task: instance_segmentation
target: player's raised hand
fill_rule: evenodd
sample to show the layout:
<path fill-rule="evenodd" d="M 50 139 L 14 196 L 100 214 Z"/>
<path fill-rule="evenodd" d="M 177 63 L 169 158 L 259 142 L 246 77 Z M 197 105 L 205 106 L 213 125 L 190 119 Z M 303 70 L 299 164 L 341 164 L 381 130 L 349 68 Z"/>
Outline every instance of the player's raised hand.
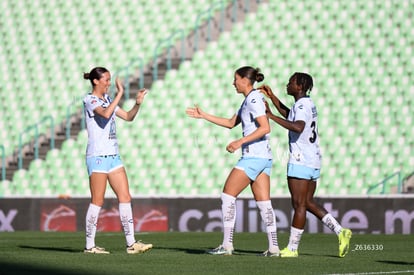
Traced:
<path fill-rule="evenodd" d="M 198 119 L 203 118 L 203 111 L 201 109 L 198 105 L 193 106 L 195 107 L 189 107 L 186 109 L 186 113 L 189 117 L 196 118 Z"/>
<path fill-rule="evenodd" d="M 117 92 L 117 94 L 120 94 L 122 96 L 124 92 L 124 88 L 122 82 L 122 80 L 120 78 L 116 77 L 115 81 Z"/>
<path fill-rule="evenodd" d="M 149 91 L 144 88 L 140 89 L 137 93 L 136 98 L 136 104 L 139 105 L 144 101 L 144 98 L 148 92 Z"/>
<path fill-rule="evenodd" d="M 272 89 L 271 90 L 270 86 L 266 85 L 263 85 L 257 88 L 257 89 L 261 91 L 265 96 L 270 98 L 270 97 L 274 96 Z"/>

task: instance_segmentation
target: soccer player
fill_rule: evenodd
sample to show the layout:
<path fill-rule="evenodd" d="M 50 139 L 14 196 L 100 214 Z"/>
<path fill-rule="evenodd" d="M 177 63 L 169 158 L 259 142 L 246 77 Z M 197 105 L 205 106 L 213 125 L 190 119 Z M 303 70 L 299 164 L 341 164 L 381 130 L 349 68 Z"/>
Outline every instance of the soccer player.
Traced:
<path fill-rule="evenodd" d="M 230 173 L 225 183 L 221 197 L 222 204 L 223 238 L 222 244 L 216 248 L 208 251 L 209 254 L 218 255 L 232 255 L 234 250 L 233 243 L 233 236 L 236 218 L 236 198 L 249 184 L 252 191 L 262 218 L 266 226 L 266 230 L 268 239 L 268 250 L 259 255 L 268 257 L 279 256 L 279 248 L 277 240 L 277 230 L 274 212 L 270 198 L 270 175 L 272 163 L 272 153 L 269 144 L 269 136 L 270 128 L 268 119 L 266 115 L 266 109 L 263 95 L 253 87 L 254 83 L 263 81 L 264 77 L 260 70 L 249 66 L 238 68 L 234 75 L 234 79 L 233 84 L 237 92 L 243 94 L 245 98 L 238 111 L 230 118 L 224 118 L 215 116 L 207 113 L 197 106 L 193 108 L 187 108 L 186 112 L 191 118 L 203 119 L 220 126 L 230 129 L 242 123 L 243 137 L 229 143 L 226 148 L 228 152 L 233 153 L 241 147 L 242 152 L 242 156 Z"/>
<path fill-rule="evenodd" d="M 126 252 L 129 254 L 135 254 L 144 252 L 152 248 L 152 244 L 146 244 L 135 240 L 133 217 L 131 203 L 131 198 L 127 176 L 119 154 L 115 120 L 116 116 L 126 121 L 133 121 L 137 114 L 147 92 L 144 88 L 137 92 L 136 103 L 128 112 L 117 106 L 123 95 L 124 91 L 121 81 L 117 78 L 116 83 L 117 93 L 113 101 L 107 93 L 111 82 L 111 74 L 106 68 L 100 67 L 95 67 L 88 73 L 84 73 L 84 79 L 90 80 L 92 87 L 92 92 L 85 96 L 83 100 L 87 131 L 88 133 L 88 142 L 86 152 L 86 161 L 89 178 L 91 196 L 91 200 L 86 215 L 86 246 L 83 253 L 106 254 L 110 253 L 103 248 L 95 245 L 95 238 L 99 214 L 101 208 L 104 202 L 104 197 L 107 181 L 115 193 L 119 202 L 119 210 L 120 218 L 126 240 Z"/>
<path fill-rule="evenodd" d="M 287 178 L 294 214 L 291 226 L 289 242 L 286 248 L 280 251 L 281 257 L 298 257 L 298 247 L 304 228 L 306 220 L 306 211 L 310 212 L 322 221 L 321 222 L 337 234 L 339 241 L 339 257 L 344 257 L 347 253 L 349 249 L 349 244 L 352 234 L 351 230 L 342 227 L 335 218 L 320 205 L 314 201 L 314 195 L 316 188 L 317 180 L 320 176 L 321 162 L 321 155 L 319 146 L 318 123 L 317 110 L 312 100 L 308 94 L 312 90 L 313 84 L 313 79 L 309 74 L 297 72 L 291 76 L 287 85 L 287 93 L 295 98 L 295 103 L 291 109 L 285 106 L 274 94 L 269 86 L 264 85 L 259 88 L 272 102 L 282 117 L 275 116 L 266 103 L 268 117 L 281 126 L 289 130 L 289 147 L 290 155 L 287 170 Z"/>

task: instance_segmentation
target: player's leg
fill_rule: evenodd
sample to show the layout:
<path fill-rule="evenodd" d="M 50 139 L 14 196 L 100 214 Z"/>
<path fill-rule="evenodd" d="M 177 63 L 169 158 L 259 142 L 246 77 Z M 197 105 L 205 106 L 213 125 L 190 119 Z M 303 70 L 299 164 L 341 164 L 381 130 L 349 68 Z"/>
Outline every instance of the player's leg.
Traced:
<path fill-rule="evenodd" d="M 323 222 L 322 223 L 338 235 L 339 235 L 342 230 L 342 227 L 336 219 L 329 213 L 327 211 L 324 207 L 316 202 L 315 202 L 314 198 L 314 194 L 316 189 L 316 181 L 311 180 L 313 181 L 309 181 L 309 186 L 307 196 L 307 210 L 317 217 L 319 219 Z"/>
<path fill-rule="evenodd" d="M 109 183 L 111 187 L 116 195 L 119 203 L 119 211 L 121 224 L 125 235 L 126 241 L 127 246 L 131 246 L 135 242 L 133 217 L 132 213 L 131 198 L 129 190 L 129 185 L 124 166 L 113 171 L 109 175 Z"/>
<path fill-rule="evenodd" d="M 340 224 L 325 208 L 314 201 L 314 194 L 316 189 L 317 181 L 310 181 L 307 198 L 307 209 L 322 221 L 322 223 L 334 232 L 335 232 L 338 237 L 339 243 L 339 256 L 344 257 L 348 253 L 350 240 L 352 235 L 352 231 L 346 228 L 343 228 Z"/>
<path fill-rule="evenodd" d="M 91 196 L 91 202 L 89 205 L 86 215 L 86 244 L 84 252 L 86 253 L 90 253 L 105 254 L 109 253 L 102 248 L 95 246 L 95 239 L 99 214 L 99 213 L 104 201 L 104 196 L 106 188 L 107 178 L 107 174 L 103 173 L 97 173 L 93 172 L 89 177 L 89 181 Z"/>
<path fill-rule="evenodd" d="M 298 257 L 298 249 L 303 232 L 306 221 L 306 196 L 309 182 L 306 179 L 302 179 L 293 177 L 288 177 L 288 185 L 291 196 L 291 202 L 294 209 L 294 213 L 292 222 L 290 230 L 289 242 L 287 247 L 281 251 L 281 257 Z"/>
<path fill-rule="evenodd" d="M 257 177 L 255 181 L 251 184 L 251 188 L 253 193 L 263 221 L 266 226 L 266 231 L 268 239 L 268 250 L 261 255 L 265 256 L 279 256 L 279 249 L 277 235 L 277 229 L 275 216 L 274 212 L 270 198 L 270 178 L 268 174 L 264 173 L 260 173 Z"/>
<path fill-rule="evenodd" d="M 251 180 L 247 177 L 243 170 L 237 168 L 233 168 L 228 177 L 226 181 L 221 195 L 222 205 L 223 235 L 223 239 L 222 244 L 218 247 L 212 250 L 208 251 L 209 254 L 218 255 L 231 255 L 234 249 L 233 246 L 233 237 L 236 218 L 236 198 L 249 184 Z"/>
<path fill-rule="evenodd" d="M 137 242 L 135 238 L 134 222 L 131 203 L 131 196 L 129 190 L 129 185 L 127 176 L 124 167 L 120 167 L 110 172 L 108 177 L 110 185 L 117 197 L 119 202 L 119 209 L 120 219 L 125 236 L 126 240 L 127 249 L 127 253 L 131 254 L 135 254 L 142 253 L 152 248 L 152 244 L 145 244 L 139 241 Z"/>
<path fill-rule="evenodd" d="M 233 197 L 237 197 L 251 182 L 251 180 L 246 174 L 243 170 L 237 168 L 233 168 L 226 180 L 225 184 L 223 188 L 223 193 L 227 194 Z"/>
<path fill-rule="evenodd" d="M 122 203 L 130 203 L 131 201 L 131 197 L 129 189 L 129 184 L 125 169 L 124 167 L 120 167 L 108 173 L 108 177 L 109 183 L 112 189 L 116 195 L 119 202 Z"/>

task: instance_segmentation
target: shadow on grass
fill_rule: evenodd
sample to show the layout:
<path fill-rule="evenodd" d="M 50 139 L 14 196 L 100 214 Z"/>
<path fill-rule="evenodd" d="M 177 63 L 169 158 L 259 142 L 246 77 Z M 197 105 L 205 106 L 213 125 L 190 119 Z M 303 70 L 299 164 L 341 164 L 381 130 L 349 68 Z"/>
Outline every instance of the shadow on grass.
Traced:
<path fill-rule="evenodd" d="M 414 262 L 398 261 L 384 260 L 380 260 L 376 262 L 388 264 L 399 265 L 414 265 Z"/>
<path fill-rule="evenodd" d="M 163 247 L 156 247 L 156 249 L 161 249 L 173 251 L 183 252 L 189 254 L 199 255 L 204 254 L 208 254 L 208 251 L 215 248 L 215 247 L 198 249 L 190 248 L 183 248 Z M 233 255 L 259 255 L 263 253 L 263 251 L 254 250 L 250 250 L 236 249 L 233 253 Z"/>
<path fill-rule="evenodd" d="M 152 249 L 158 249 L 174 251 L 183 252 L 189 254 L 205 254 L 207 250 L 208 249 L 196 249 L 186 248 L 168 247 L 160 247 L 158 246 L 155 248 Z"/>
<path fill-rule="evenodd" d="M 43 247 L 34 246 L 20 245 L 17 247 L 24 249 L 40 250 L 45 251 L 50 251 L 63 252 L 78 253 L 82 252 L 78 249 L 68 248 L 50 247 L 41 246 Z"/>
<path fill-rule="evenodd" d="M 0 262 L 1 269 L 0 274 L 20 275 L 37 274 L 47 275 L 51 274 L 58 275 L 70 275 L 75 274 L 74 272 L 70 272 L 66 270 L 61 270 L 50 268 L 36 266 L 23 264 L 13 264 L 2 262 Z"/>

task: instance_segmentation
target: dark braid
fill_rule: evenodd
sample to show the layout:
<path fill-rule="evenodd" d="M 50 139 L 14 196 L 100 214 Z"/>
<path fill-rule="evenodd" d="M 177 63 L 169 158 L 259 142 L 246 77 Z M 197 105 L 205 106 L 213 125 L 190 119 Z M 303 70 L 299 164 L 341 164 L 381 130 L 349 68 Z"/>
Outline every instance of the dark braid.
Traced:
<path fill-rule="evenodd" d="M 307 92 L 312 90 L 313 86 L 313 81 L 312 77 L 308 74 L 299 72 L 297 72 L 293 75 L 296 77 L 296 84 L 302 86 L 303 92 Z"/>

